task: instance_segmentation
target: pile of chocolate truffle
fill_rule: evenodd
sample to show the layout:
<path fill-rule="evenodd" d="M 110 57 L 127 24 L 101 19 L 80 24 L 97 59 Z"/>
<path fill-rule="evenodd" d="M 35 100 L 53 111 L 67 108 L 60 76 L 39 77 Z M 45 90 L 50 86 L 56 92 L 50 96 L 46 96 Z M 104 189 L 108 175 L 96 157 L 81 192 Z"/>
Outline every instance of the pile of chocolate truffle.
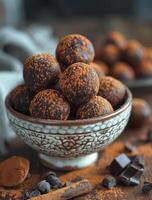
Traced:
<path fill-rule="evenodd" d="M 11 102 L 14 109 L 22 113 L 27 114 L 35 118 L 56 120 L 79 119 L 86 119 L 101 116 L 112 113 L 116 109 L 121 106 L 124 101 L 126 90 L 125 86 L 118 80 L 109 76 L 104 76 L 100 74 L 100 69 L 104 69 L 106 72 L 106 65 L 101 67 L 93 63 L 95 52 L 92 43 L 84 36 L 77 34 L 72 34 L 64 37 L 58 43 L 56 50 L 56 58 L 48 53 L 37 54 L 27 58 L 24 64 L 23 76 L 25 83 L 14 89 L 11 94 Z"/>
<path fill-rule="evenodd" d="M 104 40 L 101 46 L 97 49 L 96 54 L 96 59 L 95 63 L 98 65 L 101 65 L 103 69 L 103 73 L 108 74 L 122 81 L 130 81 L 141 78 L 148 78 L 152 77 L 152 48 L 148 47 L 144 47 L 139 41 L 135 40 L 127 40 L 121 33 L 117 32 L 111 32 L 106 35 Z"/>

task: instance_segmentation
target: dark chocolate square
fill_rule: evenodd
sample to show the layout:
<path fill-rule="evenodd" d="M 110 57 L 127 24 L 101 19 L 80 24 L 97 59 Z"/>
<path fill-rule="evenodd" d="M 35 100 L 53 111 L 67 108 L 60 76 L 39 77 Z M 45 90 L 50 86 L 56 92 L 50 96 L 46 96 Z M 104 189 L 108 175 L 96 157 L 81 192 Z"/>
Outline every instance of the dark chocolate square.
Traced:
<path fill-rule="evenodd" d="M 110 165 L 109 168 L 112 175 L 117 176 L 129 165 L 131 161 L 128 156 L 124 154 L 121 154 L 115 158 Z"/>

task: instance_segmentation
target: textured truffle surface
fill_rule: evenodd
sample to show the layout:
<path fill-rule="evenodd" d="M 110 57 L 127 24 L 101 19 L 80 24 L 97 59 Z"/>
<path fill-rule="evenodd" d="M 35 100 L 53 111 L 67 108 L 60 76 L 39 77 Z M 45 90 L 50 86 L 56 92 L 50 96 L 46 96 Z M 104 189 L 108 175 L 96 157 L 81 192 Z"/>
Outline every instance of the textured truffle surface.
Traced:
<path fill-rule="evenodd" d="M 64 37 L 60 40 L 56 50 L 56 57 L 61 66 L 63 70 L 70 65 L 74 63 L 81 62 L 88 63 L 88 64 L 93 61 L 95 53 L 94 50 L 94 48 L 91 42 L 85 37 L 81 35 L 77 34 L 71 34 Z"/>
<path fill-rule="evenodd" d="M 100 50 L 100 59 L 106 63 L 110 66 L 116 63 L 120 58 L 120 52 L 118 48 L 119 47 L 114 46 L 116 45 L 110 44 L 106 44 L 108 45 L 102 46 L 102 48 Z"/>
<path fill-rule="evenodd" d="M 70 107 L 68 103 L 64 98 L 58 91 L 52 89 L 48 89 L 40 92 L 35 96 L 31 102 L 30 107 L 30 113 L 32 117 L 44 119 L 59 120 L 65 120 L 68 118 L 70 111 Z"/>
<path fill-rule="evenodd" d="M 111 32 L 106 35 L 105 42 L 106 43 L 114 44 L 115 45 L 119 48 L 123 49 L 124 48 L 126 44 L 126 40 L 124 36 L 119 32 L 115 31 L 114 31 L 112 32 Z"/>
<path fill-rule="evenodd" d="M 123 55 L 124 58 L 127 62 L 136 67 L 136 63 L 137 64 L 140 62 L 144 55 L 144 50 L 143 46 L 137 41 L 135 40 L 132 40 L 128 41 L 128 42 L 124 50 Z"/>
<path fill-rule="evenodd" d="M 119 81 L 116 79 L 109 76 L 107 76 L 100 79 L 99 95 L 105 98 L 111 103 L 114 108 L 118 106 L 123 100 L 126 92 L 125 90 L 125 86 Z"/>
<path fill-rule="evenodd" d="M 143 125 L 149 117 L 151 113 L 151 109 L 149 104 L 144 100 L 139 98 L 134 98 L 132 102 L 132 110 L 130 120 L 130 125 L 134 127 L 138 127 Z"/>
<path fill-rule="evenodd" d="M 116 78 L 122 81 L 134 80 L 135 76 L 135 73 L 133 69 L 126 63 L 122 62 L 119 62 L 115 64 L 112 68 L 111 75 Z"/>
<path fill-rule="evenodd" d="M 86 102 L 98 93 L 99 87 L 99 80 L 98 76 L 96 72 L 90 65 L 83 63 L 79 63 L 81 62 L 73 64 L 64 71 L 61 76 L 60 81 L 60 87 L 64 95 L 70 103 L 74 104 L 75 105 L 80 105 Z"/>
<path fill-rule="evenodd" d="M 52 84 L 55 84 L 59 78 L 60 72 L 60 68 L 58 63 L 54 57 L 55 56 L 49 55 L 51 54 L 41 53 L 43 54 L 39 54 L 33 55 L 27 58 L 24 65 L 24 69 L 23 74 L 25 82 L 29 89 L 34 93 L 36 93 L 42 90 L 50 88 Z"/>
<path fill-rule="evenodd" d="M 94 62 L 93 62 L 89 64 L 91 65 L 90 66 L 94 68 L 94 69 L 98 75 L 99 79 L 104 76 L 105 76 L 105 73 L 103 68 L 101 67 L 100 66 L 100 65 Z"/>
<path fill-rule="evenodd" d="M 112 105 L 104 98 L 99 96 L 94 96 L 91 100 L 84 105 L 80 107 L 77 111 L 77 118 L 81 119 L 85 119 L 90 118 L 101 116 L 112 113 L 113 111 Z"/>
<path fill-rule="evenodd" d="M 29 113 L 29 108 L 30 102 L 32 97 L 28 89 L 25 84 L 17 86 L 12 92 L 11 95 L 11 102 L 14 109 L 22 113 L 27 114 Z"/>

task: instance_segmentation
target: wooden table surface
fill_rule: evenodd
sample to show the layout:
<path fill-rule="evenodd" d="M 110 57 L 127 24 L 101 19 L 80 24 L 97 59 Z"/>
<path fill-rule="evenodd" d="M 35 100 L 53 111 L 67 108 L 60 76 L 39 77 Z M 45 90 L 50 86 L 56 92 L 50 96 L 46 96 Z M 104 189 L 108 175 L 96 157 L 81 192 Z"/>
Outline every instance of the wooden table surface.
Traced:
<path fill-rule="evenodd" d="M 152 128 L 152 122 L 151 124 L 152 119 L 150 119 L 150 122 L 142 128 L 132 130 L 126 129 L 119 139 L 100 152 L 98 161 L 93 165 L 85 169 L 78 170 L 71 172 L 57 172 L 57 175 L 60 176 L 62 181 L 70 181 L 70 180 L 80 176 L 89 179 L 92 184 L 94 188 L 91 193 L 80 197 L 74 198 L 74 200 L 122 200 L 148 200 L 152 199 L 152 192 L 148 195 L 143 195 L 141 191 L 142 186 L 144 181 L 152 181 L 152 144 L 148 143 L 146 144 L 139 141 L 143 140 L 146 136 L 148 128 Z M 104 177 L 109 174 L 106 168 L 115 156 L 121 153 L 126 153 L 124 149 L 124 142 L 129 141 L 132 143 L 136 143 L 137 145 L 138 152 L 145 155 L 145 164 L 146 162 L 144 174 L 141 179 L 141 185 L 133 187 L 118 186 L 111 190 L 106 189 L 101 186 L 101 183 Z M 26 145 L 22 143 L 18 140 L 13 140 L 15 141 L 8 145 L 9 151 L 9 155 L 20 155 L 29 159 L 31 163 L 30 175 L 26 181 L 19 186 L 15 188 L 5 189 L 0 187 L 0 200 L 17 200 L 22 199 L 21 197 L 24 191 L 27 191 L 34 187 L 37 182 L 41 179 L 42 174 L 48 170 L 41 165 L 38 158 L 36 153 Z M 2 160 L 4 159 L 4 155 L 1 159 Z"/>

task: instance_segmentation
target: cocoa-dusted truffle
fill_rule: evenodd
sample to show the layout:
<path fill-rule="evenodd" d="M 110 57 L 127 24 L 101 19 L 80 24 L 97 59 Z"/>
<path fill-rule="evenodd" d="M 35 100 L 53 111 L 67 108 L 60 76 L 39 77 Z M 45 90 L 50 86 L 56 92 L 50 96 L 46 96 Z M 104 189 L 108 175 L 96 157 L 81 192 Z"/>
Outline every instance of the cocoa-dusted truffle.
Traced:
<path fill-rule="evenodd" d="M 89 64 L 89 63 L 93 61 L 95 53 L 94 50 L 94 48 L 91 42 L 85 37 L 81 35 L 77 34 L 71 34 L 64 37 L 60 40 L 56 50 L 56 57 L 61 66 L 63 70 L 73 63 L 81 62 Z"/>
<path fill-rule="evenodd" d="M 32 117 L 44 119 L 59 120 L 65 120 L 68 118 L 70 111 L 70 107 L 68 103 L 64 98 L 58 91 L 52 89 L 48 89 L 40 92 L 35 96 L 31 102 L 30 107 L 30 113 Z"/>
<path fill-rule="evenodd" d="M 85 104 L 78 109 L 77 112 L 77 118 L 81 119 L 85 119 L 90 118 L 101 116 L 112 113 L 113 111 L 112 105 L 104 98 L 99 96 L 94 96 L 90 101 Z"/>
<path fill-rule="evenodd" d="M 126 92 L 125 87 L 121 82 L 114 78 L 109 76 L 107 76 L 100 79 L 99 95 L 105 98 L 111 103 L 114 108 L 116 108 L 123 100 Z"/>
<path fill-rule="evenodd" d="M 132 40 L 128 41 L 128 42 L 123 52 L 123 56 L 126 61 L 135 67 L 136 67 L 136 65 L 140 62 L 144 55 L 144 50 L 143 46 L 137 41 L 135 40 Z"/>
<path fill-rule="evenodd" d="M 127 81 L 136 79 L 135 78 L 135 73 L 133 69 L 126 63 L 122 62 L 120 62 L 116 63 L 112 68 L 111 73 L 112 76 L 122 81 Z"/>
<path fill-rule="evenodd" d="M 147 78 L 152 77 L 152 60 L 147 59 L 143 59 L 139 65 L 140 66 L 136 69 L 137 75 L 137 76 L 143 78 Z"/>
<path fill-rule="evenodd" d="M 86 102 L 98 93 L 99 87 L 99 80 L 98 76 L 96 72 L 90 65 L 83 63 L 79 63 L 81 62 L 73 64 L 66 69 L 62 74 L 60 80 L 60 86 L 63 93 L 69 102 L 75 105 L 80 105 Z"/>
<path fill-rule="evenodd" d="M 132 110 L 130 120 L 130 125 L 133 127 L 139 127 L 145 124 L 145 123 L 148 119 L 151 113 L 151 109 L 149 104 L 144 100 L 139 98 L 134 98 L 132 102 Z"/>
<path fill-rule="evenodd" d="M 106 44 L 108 45 L 102 46 L 102 48 L 100 50 L 100 59 L 106 63 L 110 66 L 116 63 L 120 58 L 120 50 L 115 45 L 111 44 Z"/>
<path fill-rule="evenodd" d="M 105 75 L 108 75 L 109 73 L 109 67 L 103 62 L 99 60 L 95 60 L 94 62 L 100 66 L 101 69 L 102 67 L 102 71 L 103 70 Z"/>
<path fill-rule="evenodd" d="M 148 47 L 150 48 L 145 48 L 144 51 L 144 59 L 147 59 L 152 61 L 152 48 Z"/>
<path fill-rule="evenodd" d="M 116 45 L 118 48 L 123 49 L 124 48 L 126 44 L 126 40 L 124 36 L 119 32 L 115 31 L 108 33 L 105 38 L 105 43 L 107 44 L 108 43 Z"/>
<path fill-rule="evenodd" d="M 29 108 L 30 102 L 32 98 L 32 96 L 29 91 L 25 84 L 24 84 L 17 86 L 11 93 L 11 103 L 13 108 L 18 111 L 22 113 L 27 114 L 29 113 Z"/>
<path fill-rule="evenodd" d="M 105 73 L 103 68 L 101 67 L 99 66 L 101 65 L 96 64 L 98 63 L 93 62 L 90 64 L 91 68 L 92 66 L 97 73 L 99 78 L 99 79 L 104 76 L 105 76 Z"/>
<path fill-rule="evenodd" d="M 54 57 L 55 56 L 49 55 L 51 54 L 41 53 L 43 54 L 39 54 L 33 55 L 27 58 L 24 65 L 24 69 L 23 74 L 25 82 L 29 89 L 34 93 L 36 93 L 42 90 L 46 89 L 51 88 L 51 85 L 56 83 L 59 78 L 60 70 L 60 69 L 59 65 Z"/>

